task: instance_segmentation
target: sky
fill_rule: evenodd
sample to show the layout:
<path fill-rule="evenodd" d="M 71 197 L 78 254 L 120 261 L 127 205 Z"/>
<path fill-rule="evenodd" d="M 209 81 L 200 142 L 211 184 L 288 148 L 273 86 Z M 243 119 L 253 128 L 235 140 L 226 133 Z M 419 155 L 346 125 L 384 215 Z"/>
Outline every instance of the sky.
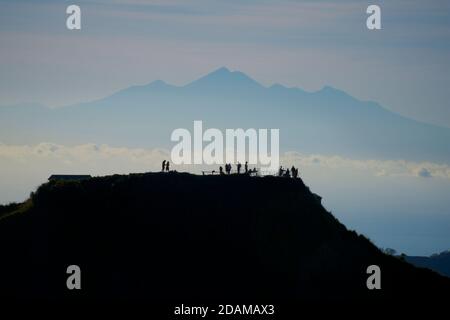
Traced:
<path fill-rule="evenodd" d="M 239 1 L 235 0 L 124 0 L 64 1 L 0 0 L 0 106 L 22 103 L 38 103 L 54 107 L 98 99 L 131 85 L 148 83 L 160 79 L 172 84 L 183 85 L 222 66 L 245 72 L 266 86 L 276 83 L 314 91 L 328 85 L 338 88 L 359 99 L 376 101 L 391 111 L 422 121 L 450 127 L 450 92 L 447 88 L 450 81 L 450 2 L 407 0 L 386 1 L 320 0 Z M 66 8 L 70 3 L 81 6 L 82 30 L 73 31 L 66 29 Z M 369 31 L 366 27 L 366 9 L 369 4 L 378 4 L 381 8 L 382 30 Z"/>
<path fill-rule="evenodd" d="M 222 66 L 244 72 L 260 83 L 269 86 L 275 83 L 315 91 L 325 86 L 335 87 L 358 99 L 376 101 L 389 110 L 417 120 L 450 127 L 450 89 L 450 1 L 396 0 L 392 1 L 326 0 L 279 0 L 275 1 L 257 0 L 96 0 L 92 1 L 30 0 L 0 0 L 0 105 L 35 103 L 56 107 L 99 99 L 129 86 L 145 84 L 161 79 L 171 84 L 184 85 Z M 446 193 L 450 188 L 450 167 L 444 164 L 401 160 L 350 159 L 344 155 L 315 155 L 292 152 L 282 155 L 282 162 L 300 167 L 300 174 L 313 191 L 321 195 L 326 208 L 348 227 L 364 234 L 381 247 L 391 247 L 406 254 L 427 255 L 449 249 L 450 239 L 450 199 Z M 95 145 L 88 141 L 80 145 L 64 146 L 45 141 L 35 145 L 4 145 L 0 136 L 0 203 L 23 200 L 53 172 L 100 175 L 158 170 L 162 159 L 167 159 L 169 151 L 161 149 L 139 149 L 128 146 Z M 66 6 L 77 3 L 81 8 L 82 30 L 71 31 L 66 28 Z M 366 28 L 366 9 L 370 3 L 381 6 L 382 30 L 371 31 Z"/>

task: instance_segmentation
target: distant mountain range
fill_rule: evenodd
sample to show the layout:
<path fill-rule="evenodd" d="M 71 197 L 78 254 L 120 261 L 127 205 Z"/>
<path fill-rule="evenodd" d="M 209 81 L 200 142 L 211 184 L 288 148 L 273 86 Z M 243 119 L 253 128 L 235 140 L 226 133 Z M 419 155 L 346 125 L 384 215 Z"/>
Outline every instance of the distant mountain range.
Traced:
<path fill-rule="evenodd" d="M 408 262 L 418 267 L 427 268 L 437 272 L 450 278 L 450 251 L 446 251 L 439 254 L 436 254 L 429 257 L 415 256 L 406 256 L 405 259 Z"/>
<path fill-rule="evenodd" d="M 185 86 L 179 87 L 156 81 L 147 85 L 130 87 L 100 100 L 52 109 L 37 105 L 0 107 L 0 142 L 10 144 L 30 144 L 42 142 L 50 142 L 64 144 L 94 143 L 99 144 L 105 143 L 116 146 L 143 147 L 169 147 L 173 145 L 169 137 L 175 128 L 192 128 L 193 120 L 204 120 L 204 127 L 224 128 L 280 128 L 281 151 L 292 150 L 309 153 L 338 154 L 360 158 L 423 160 L 450 163 L 450 128 L 441 127 L 412 120 L 391 112 L 374 102 L 360 101 L 337 89 L 326 87 L 316 92 L 307 92 L 297 88 L 288 88 L 278 84 L 266 88 L 241 72 L 221 68 Z"/>

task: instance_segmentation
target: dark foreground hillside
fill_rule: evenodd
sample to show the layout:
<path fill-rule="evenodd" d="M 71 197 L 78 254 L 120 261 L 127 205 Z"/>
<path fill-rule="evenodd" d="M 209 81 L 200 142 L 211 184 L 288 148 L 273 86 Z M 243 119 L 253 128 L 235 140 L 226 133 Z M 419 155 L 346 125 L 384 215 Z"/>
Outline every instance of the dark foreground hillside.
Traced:
<path fill-rule="evenodd" d="M 118 175 L 75 182 L 53 182 L 42 185 L 25 204 L 11 206 L 0 221 L 1 262 L 0 267 L 0 298 L 42 298 L 69 299 L 150 298 L 154 301 L 278 301 L 302 299 L 314 300 L 377 299 L 418 299 L 441 298 L 450 292 L 450 280 L 431 271 L 414 267 L 394 257 L 384 255 L 364 237 L 348 230 L 323 208 L 318 200 L 300 180 L 273 177 L 253 178 L 242 176 L 201 176 L 173 173 L 150 173 L 125 176 Z M 79 292 L 66 289 L 66 267 L 75 264 L 81 267 L 82 288 Z M 366 267 L 373 264 L 381 266 L 381 290 L 369 291 L 366 286 Z"/>

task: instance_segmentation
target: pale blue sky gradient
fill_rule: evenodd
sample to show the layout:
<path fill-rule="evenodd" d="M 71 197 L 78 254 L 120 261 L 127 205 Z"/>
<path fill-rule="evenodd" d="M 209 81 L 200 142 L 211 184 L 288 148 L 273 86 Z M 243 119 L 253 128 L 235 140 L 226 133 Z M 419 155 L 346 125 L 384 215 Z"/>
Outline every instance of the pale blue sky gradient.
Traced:
<path fill-rule="evenodd" d="M 180 85 L 185 84 L 221 66 L 241 70 L 265 85 L 279 83 L 312 91 L 328 85 L 341 89 L 360 99 L 377 101 L 390 110 L 420 120 L 450 127 L 450 91 L 447 86 L 450 81 L 450 2 L 409 0 L 385 1 L 305 1 L 169 0 L 145 1 L 141 0 L 91 1 L 22 0 L 8 1 L 0 0 L 0 106 L 26 102 L 36 102 L 52 106 L 59 106 L 100 98 L 130 85 L 147 83 L 157 79 Z M 65 8 L 70 4 L 79 4 L 82 10 L 82 31 L 68 31 L 65 26 Z M 367 5 L 380 4 L 382 11 L 382 31 L 368 31 L 365 25 Z"/>

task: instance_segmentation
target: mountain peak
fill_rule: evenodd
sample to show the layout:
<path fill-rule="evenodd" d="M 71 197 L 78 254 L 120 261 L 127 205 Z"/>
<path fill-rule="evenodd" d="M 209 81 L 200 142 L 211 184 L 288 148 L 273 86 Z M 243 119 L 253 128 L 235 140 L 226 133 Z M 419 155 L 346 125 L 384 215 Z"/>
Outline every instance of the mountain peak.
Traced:
<path fill-rule="evenodd" d="M 218 73 L 229 74 L 227 73 L 232 73 L 232 71 L 231 71 L 226 67 L 222 66 L 224 67 L 221 67 L 211 72 L 210 74 Z"/>
<path fill-rule="evenodd" d="M 193 88 L 204 88 L 208 89 L 219 88 L 223 89 L 230 88 L 234 90 L 239 88 L 248 90 L 253 88 L 263 88 L 259 83 L 245 74 L 239 71 L 231 71 L 225 67 L 221 67 L 210 73 L 188 84 L 186 87 Z"/>

